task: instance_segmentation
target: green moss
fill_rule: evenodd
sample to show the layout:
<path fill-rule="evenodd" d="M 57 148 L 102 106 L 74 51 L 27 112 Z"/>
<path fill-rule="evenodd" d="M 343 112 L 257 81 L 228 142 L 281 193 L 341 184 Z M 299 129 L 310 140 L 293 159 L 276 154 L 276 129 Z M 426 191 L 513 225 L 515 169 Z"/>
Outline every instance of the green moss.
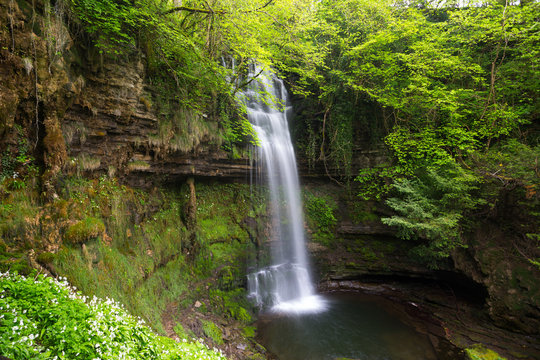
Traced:
<path fill-rule="evenodd" d="M 40 210 L 38 203 L 38 198 L 37 187 L 32 187 L 28 186 L 24 188 L 4 193 L 0 205 L 0 237 L 11 247 L 15 247 L 26 250 L 35 247 L 35 243 L 40 231 L 40 227 L 36 219 Z M 0 185 L 1 186 L 6 185 L 4 180 Z"/>
<path fill-rule="evenodd" d="M 228 316 L 246 324 L 252 322 L 252 317 L 249 311 L 247 310 L 250 306 L 247 300 L 245 289 L 237 288 L 233 290 L 210 289 L 209 294 L 213 310 L 219 314 L 225 314 Z"/>
<path fill-rule="evenodd" d="M 469 360 L 507 360 L 492 350 L 487 348 L 481 344 L 476 344 L 466 349 L 465 350 Z"/>
<path fill-rule="evenodd" d="M 68 227 L 68 228 L 65 234 L 64 238 L 68 243 L 73 244 L 80 244 L 97 237 L 105 232 L 105 225 L 100 219 L 93 217 L 87 217 Z"/>
<path fill-rule="evenodd" d="M 173 329 L 177 336 L 181 339 L 185 339 L 187 340 L 196 338 L 195 334 L 190 330 L 187 330 L 187 332 L 181 323 L 176 323 L 176 324 Z"/>
<path fill-rule="evenodd" d="M 0 238 L 0 271 L 6 271 L 17 272 L 20 274 L 29 274 L 32 270 L 27 258 L 24 253 L 16 252 L 9 251 L 7 245 Z"/>
<path fill-rule="evenodd" d="M 211 339 L 214 343 L 218 345 L 222 345 L 224 343 L 223 340 L 223 336 L 222 331 L 217 325 L 210 321 L 206 320 L 201 320 L 202 325 L 202 329 L 205 335 L 206 336 Z"/>
<path fill-rule="evenodd" d="M 247 326 L 242 329 L 243 334 L 248 338 L 254 338 L 256 333 L 256 327 L 252 326 Z"/>
<path fill-rule="evenodd" d="M 46 252 L 42 252 L 44 253 L 40 253 L 37 257 L 37 261 L 41 264 L 49 264 L 53 262 L 56 255 L 54 253 Z"/>
<path fill-rule="evenodd" d="M 249 238 L 247 232 L 241 228 L 238 224 L 232 222 L 230 217 L 222 216 L 215 216 L 215 217 L 204 219 L 199 222 L 199 229 L 200 236 L 207 240 L 211 243 L 211 242 L 236 239 L 241 241 L 245 241 Z"/>
<path fill-rule="evenodd" d="M 375 212 L 376 208 L 371 201 L 357 200 L 359 201 L 349 202 L 348 207 L 349 215 L 354 223 L 358 224 L 367 222 L 371 222 L 379 220 L 380 218 Z"/>
<path fill-rule="evenodd" d="M 5 256 L 0 255 L 0 271 L 9 271 L 13 273 L 16 272 L 23 275 L 29 275 L 33 270 L 26 256 L 22 254 L 9 254 Z"/>
<path fill-rule="evenodd" d="M 367 246 L 363 246 L 365 247 L 360 248 L 360 252 L 363 258 L 368 261 L 376 261 L 378 260 L 378 256 L 372 248 Z"/>

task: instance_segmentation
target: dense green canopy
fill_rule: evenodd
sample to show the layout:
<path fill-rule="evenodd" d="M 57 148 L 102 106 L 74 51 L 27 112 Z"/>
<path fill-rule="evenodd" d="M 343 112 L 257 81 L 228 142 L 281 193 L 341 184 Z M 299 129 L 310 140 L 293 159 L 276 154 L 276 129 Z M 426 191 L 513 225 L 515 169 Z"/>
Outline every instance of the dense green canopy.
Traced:
<path fill-rule="evenodd" d="M 398 226 L 406 237 L 420 237 L 431 241 L 428 253 L 443 258 L 460 243 L 459 226 L 466 212 L 490 201 L 480 194 L 482 180 L 497 179 L 502 185 L 518 182 L 537 203 L 538 175 L 538 153 L 539 73 L 540 3 L 418 1 L 330 0 L 202 0 L 169 1 L 153 0 L 70 0 L 71 14 L 103 56 L 127 55 L 136 51 L 146 55 L 150 83 L 176 97 L 179 104 L 196 112 L 213 112 L 220 121 L 226 144 L 241 143 L 251 135 L 249 123 L 237 114 L 234 92 L 247 81 L 230 81 L 243 74 L 251 62 L 256 61 L 281 73 L 296 96 L 315 104 L 309 114 L 300 117 L 297 145 L 303 156 L 330 164 L 341 173 L 341 182 L 356 178 L 363 198 L 392 196 L 388 203 L 398 214 L 385 222 Z M 358 122 L 363 122 L 374 142 L 384 142 L 391 156 L 388 163 L 362 169 L 353 169 L 355 132 Z M 234 72 L 226 64 L 232 57 L 237 61 Z"/>

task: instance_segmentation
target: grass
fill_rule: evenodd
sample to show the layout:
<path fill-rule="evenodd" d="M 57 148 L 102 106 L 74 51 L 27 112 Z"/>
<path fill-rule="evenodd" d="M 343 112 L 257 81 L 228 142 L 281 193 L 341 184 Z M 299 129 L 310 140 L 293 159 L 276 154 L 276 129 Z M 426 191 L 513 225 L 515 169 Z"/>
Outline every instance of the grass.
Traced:
<path fill-rule="evenodd" d="M 150 144 L 154 146 L 159 146 L 171 151 L 177 151 L 186 152 L 196 150 L 202 141 L 215 144 L 217 149 L 221 145 L 222 137 L 218 128 L 217 122 L 210 121 L 195 111 L 185 108 L 176 108 L 166 117 L 160 118 L 158 134 L 149 139 Z"/>
<path fill-rule="evenodd" d="M 147 162 L 140 160 L 136 160 L 128 163 L 128 169 L 134 171 L 142 171 L 146 170 L 150 168 L 150 164 L 147 163 Z"/>
<path fill-rule="evenodd" d="M 101 159 L 97 157 L 84 155 L 82 155 L 78 157 L 76 161 L 79 166 L 82 170 L 90 171 L 98 169 L 101 165 Z"/>

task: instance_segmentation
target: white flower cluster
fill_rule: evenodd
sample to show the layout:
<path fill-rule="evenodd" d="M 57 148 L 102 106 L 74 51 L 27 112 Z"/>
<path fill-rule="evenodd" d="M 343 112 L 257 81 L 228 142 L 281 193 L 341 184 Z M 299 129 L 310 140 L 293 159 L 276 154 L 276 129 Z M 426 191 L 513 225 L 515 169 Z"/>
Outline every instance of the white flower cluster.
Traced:
<path fill-rule="evenodd" d="M 0 354 L 3 345 L 11 343 L 25 348 L 27 353 L 34 355 L 38 358 L 53 358 L 46 354 L 55 354 L 54 359 L 66 359 L 80 354 L 68 348 L 80 346 L 82 341 L 89 346 L 85 351 L 95 354 L 93 360 L 161 359 L 165 360 L 192 359 L 225 360 L 223 354 L 216 349 L 210 350 L 201 340 L 191 343 L 180 343 L 163 341 L 145 325 L 144 321 L 129 314 L 123 306 L 111 299 L 88 298 L 72 288 L 64 277 L 56 279 L 40 276 L 35 279 L 30 279 L 14 274 L 0 273 Z M 20 306 L 24 301 L 18 303 L 10 294 L 11 286 L 16 287 L 19 282 L 27 292 L 33 286 L 44 294 L 41 298 L 33 298 L 35 311 L 44 311 L 46 315 L 62 305 L 85 311 L 85 321 L 79 322 L 58 314 L 63 322 L 51 325 L 46 332 L 48 341 L 55 341 L 62 345 L 56 349 L 54 344 L 48 343 L 49 349 L 39 345 L 43 340 L 43 333 L 39 334 L 40 325 L 30 319 L 31 314 Z"/>
<path fill-rule="evenodd" d="M 2 297 L 0 300 L 0 321 L 4 328 L 5 327 L 3 336 L 14 345 L 21 345 L 31 347 L 40 347 L 33 341 L 38 338 L 38 337 L 36 324 L 25 317 L 19 309 L 15 308 L 4 302 Z M 24 314 L 27 311 L 23 311 Z"/>

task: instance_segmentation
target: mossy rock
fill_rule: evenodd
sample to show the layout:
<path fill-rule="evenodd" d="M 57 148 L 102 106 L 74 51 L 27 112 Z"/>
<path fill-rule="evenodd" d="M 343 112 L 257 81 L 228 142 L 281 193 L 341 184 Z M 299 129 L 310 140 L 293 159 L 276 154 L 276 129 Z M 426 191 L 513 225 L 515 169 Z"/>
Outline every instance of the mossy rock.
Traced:
<path fill-rule="evenodd" d="M 481 344 L 476 344 L 466 349 L 465 350 L 468 360 L 507 360 L 492 350 L 487 348 Z"/>
<path fill-rule="evenodd" d="M 44 253 L 40 253 L 37 257 L 37 262 L 43 265 L 47 264 L 51 264 L 54 260 L 56 256 L 56 254 L 48 252 L 42 252 Z"/>
<path fill-rule="evenodd" d="M 80 244 L 97 237 L 105 232 L 105 224 L 99 219 L 92 217 L 86 217 L 86 218 L 70 226 L 67 230 L 65 234 L 64 238 L 68 243 L 73 244 Z"/>

